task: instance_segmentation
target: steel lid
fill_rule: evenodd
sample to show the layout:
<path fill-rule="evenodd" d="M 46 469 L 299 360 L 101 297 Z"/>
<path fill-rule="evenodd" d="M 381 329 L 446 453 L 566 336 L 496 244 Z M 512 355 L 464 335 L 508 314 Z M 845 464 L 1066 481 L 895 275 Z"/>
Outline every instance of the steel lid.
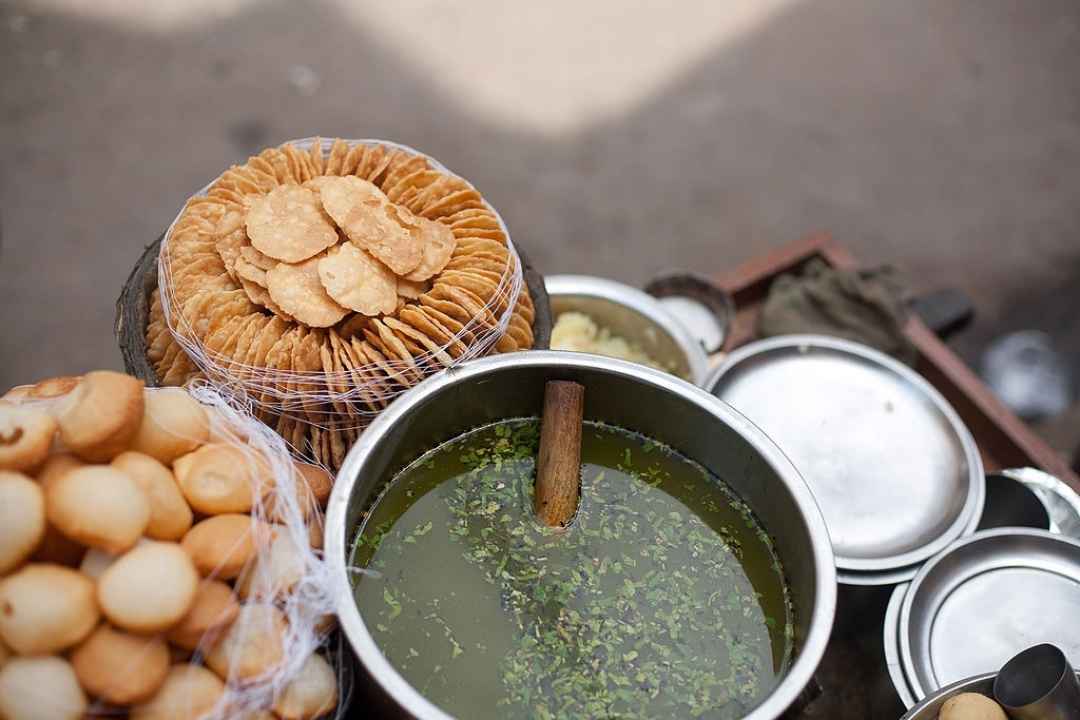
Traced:
<path fill-rule="evenodd" d="M 963 539 L 924 565 L 903 597 L 897 634 L 904 675 L 915 698 L 924 697 L 951 683 L 978 674 L 997 671 L 1010 658 L 1027 647 L 1047 641 L 1058 645 L 1076 665 L 1080 655 L 1080 542 L 1042 530 L 1022 528 L 1001 528 L 982 531 Z"/>
<path fill-rule="evenodd" d="M 985 488 L 982 463 L 971 435 L 942 396 L 913 370 L 877 351 L 850 341 L 814 335 L 789 335 L 751 343 L 731 353 L 713 372 L 704 386 L 754 421 L 783 449 L 806 479 L 825 516 L 841 571 L 876 572 L 883 581 L 893 582 L 913 574 L 914 567 L 973 529 L 983 506 Z M 904 573 L 881 573 L 904 568 Z"/>

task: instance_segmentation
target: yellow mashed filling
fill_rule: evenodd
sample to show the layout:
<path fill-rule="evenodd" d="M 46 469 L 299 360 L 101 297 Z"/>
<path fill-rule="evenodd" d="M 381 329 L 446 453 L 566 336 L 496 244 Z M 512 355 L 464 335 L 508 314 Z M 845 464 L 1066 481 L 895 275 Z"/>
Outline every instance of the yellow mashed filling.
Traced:
<path fill-rule="evenodd" d="M 650 366 L 665 371 L 669 370 L 649 356 L 638 347 L 621 337 L 612 335 L 608 329 L 600 327 L 588 315 L 578 312 L 567 312 L 560 314 L 552 330 L 550 345 L 552 349 L 598 354 L 613 358 L 626 360 Z"/>

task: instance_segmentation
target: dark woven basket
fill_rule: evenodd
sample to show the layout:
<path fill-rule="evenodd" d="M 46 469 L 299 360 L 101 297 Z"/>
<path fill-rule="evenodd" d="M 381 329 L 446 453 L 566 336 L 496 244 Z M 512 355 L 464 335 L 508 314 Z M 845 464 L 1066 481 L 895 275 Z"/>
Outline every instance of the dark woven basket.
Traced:
<path fill-rule="evenodd" d="M 126 371 L 130 374 L 141 379 L 149 386 L 158 386 L 158 380 L 147 355 L 146 332 L 148 321 L 151 294 L 157 287 L 157 261 L 161 243 L 164 237 L 164 233 L 155 242 L 146 248 L 128 278 L 117 301 L 114 332 L 120 348 Z M 542 277 L 535 269 L 519 246 L 515 245 L 522 264 L 526 284 L 534 305 L 534 349 L 545 349 L 549 347 L 552 320 L 549 300 Z"/>

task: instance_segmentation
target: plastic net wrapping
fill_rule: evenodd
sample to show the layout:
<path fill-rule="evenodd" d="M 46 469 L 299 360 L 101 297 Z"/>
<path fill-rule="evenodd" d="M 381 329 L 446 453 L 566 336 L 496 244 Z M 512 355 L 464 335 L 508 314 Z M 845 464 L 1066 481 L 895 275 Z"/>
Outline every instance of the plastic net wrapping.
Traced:
<path fill-rule="evenodd" d="M 276 429 L 296 452 L 336 469 L 359 432 L 394 398 L 430 374 L 477 356 L 532 347 L 533 310 L 516 250 L 501 218 L 473 187 L 430 158 L 403 146 L 372 140 L 305 140 L 272 148 L 225 172 L 185 205 L 163 240 L 158 267 L 158 290 L 153 297 L 147 334 L 148 353 L 163 384 L 183 384 L 194 377 L 204 377 L 226 395 L 243 398 L 260 418 Z M 332 211 L 324 184 L 355 177 L 360 193 L 365 187 L 416 234 L 433 230 L 444 239 L 445 261 L 429 278 L 415 282 L 397 274 L 394 309 L 352 311 L 336 302 L 349 300 L 327 275 L 337 254 L 356 254 L 358 215 L 326 221 L 341 238 L 328 237 L 331 247 L 295 264 L 266 256 L 253 246 L 253 206 L 286 187 L 306 188 Z M 361 284 L 371 290 L 395 277 L 382 262 L 376 262 Z M 322 229 L 316 209 L 281 210 L 284 221 L 301 216 L 310 220 L 308 239 Z M 389 264 L 399 258 L 378 243 L 363 245 Z M 303 190 L 296 190 L 296 208 L 309 201 Z M 368 273 L 362 257 L 348 267 Z M 295 248 L 283 244 L 282 257 Z"/>
<path fill-rule="evenodd" d="M 351 684 L 333 613 L 337 597 L 350 589 L 337 587 L 322 556 L 322 510 L 332 482 L 324 469 L 294 462 L 283 439 L 249 414 L 250 409 L 199 381 L 187 389 L 144 389 L 138 380 L 116 373 L 96 373 L 15 388 L 0 403 L 0 435 L 31 439 L 51 433 L 47 443 L 20 442 L 0 452 L 0 495 L 8 509 L 24 518 L 11 532 L 0 534 L 0 601 L 9 609 L 0 620 L 0 649 L 11 656 L 0 664 L 0 717 L 43 717 L 124 716 L 135 718 L 274 718 L 303 720 L 344 716 Z"/>

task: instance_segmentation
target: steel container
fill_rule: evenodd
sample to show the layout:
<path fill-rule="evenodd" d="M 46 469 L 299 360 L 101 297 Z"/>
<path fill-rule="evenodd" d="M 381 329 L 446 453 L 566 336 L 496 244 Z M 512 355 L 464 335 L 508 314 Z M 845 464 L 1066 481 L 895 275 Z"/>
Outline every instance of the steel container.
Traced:
<path fill-rule="evenodd" d="M 642 291 L 627 285 L 603 278 L 580 275 L 555 275 L 544 278 L 554 321 L 564 312 L 575 311 L 587 315 L 599 326 L 635 345 L 656 362 L 680 377 L 700 385 L 708 372 L 708 358 L 703 347 L 679 321 L 655 298 Z"/>
<path fill-rule="evenodd" d="M 364 706 L 396 716 L 435 720 L 449 717 L 408 683 L 383 656 L 355 604 L 347 565 L 350 549 L 367 507 L 394 474 L 427 450 L 477 426 L 507 418 L 540 415 L 545 383 L 554 379 L 577 381 L 586 387 L 585 416 L 641 432 L 675 448 L 720 476 L 751 508 L 770 535 L 785 569 L 794 607 L 795 647 L 791 663 L 773 691 L 744 718 L 748 720 L 768 720 L 780 717 L 808 684 L 825 650 L 833 621 L 837 591 L 833 552 L 823 519 L 805 481 L 777 446 L 741 414 L 691 384 L 651 368 L 589 354 L 536 351 L 484 358 L 425 380 L 390 405 L 361 436 L 348 455 L 340 471 L 328 507 L 326 523 L 326 553 L 341 592 L 337 608 L 341 626 L 362 667 L 360 683 Z"/>

